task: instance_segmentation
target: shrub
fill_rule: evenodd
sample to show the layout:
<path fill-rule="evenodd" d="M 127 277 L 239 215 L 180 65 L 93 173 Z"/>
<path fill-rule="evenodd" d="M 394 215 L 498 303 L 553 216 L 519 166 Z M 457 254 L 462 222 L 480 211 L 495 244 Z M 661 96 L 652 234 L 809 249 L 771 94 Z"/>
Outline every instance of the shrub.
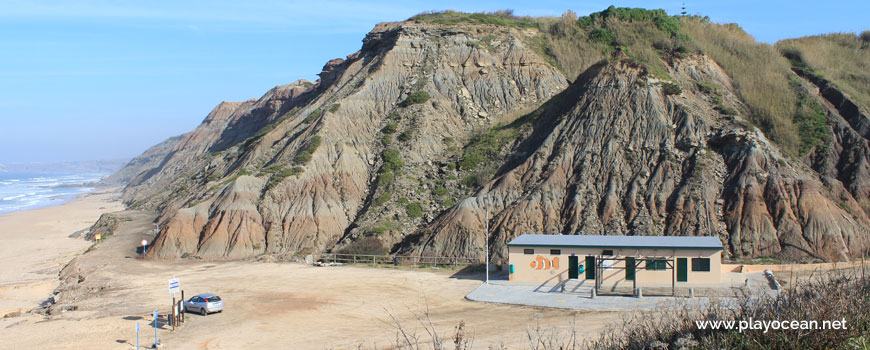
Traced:
<path fill-rule="evenodd" d="M 698 81 L 700 82 L 696 82 L 697 87 L 699 91 L 705 94 L 712 95 L 717 95 L 719 94 L 717 85 L 713 83 L 702 82 Z"/>
<path fill-rule="evenodd" d="M 590 32 L 589 37 L 593 42 L 608 44 L 614 42 L 614 35 L 610 30 L 602 28 L 595 28 Z"/>
<path fill-rule="evenodd" d="M 294 176 L 304 172 L 304 168 L 297 166 L 290 168 L 285 168 L 278 171 L 272 176 L 266 186 L 266 190 L 270 189 L 281 182 L 286 178 L 290 176 Z"/>
<path fill-rule="evenodd" d="M 432 193 L 437 196 L 443 196 L 447 194 L 448 192 L 448 190 L 446 188 L 442 186 L 439 186 L 432 189 Z"/>
<path fill-rule="evenodd" d="M 798 150 L 800 156 L 804 155 L 814 147 L 829 140 L 830 136 L 827 129 L 828 120 L 822 107 L 816 101 L 802 95 L 798 103 L 798 107 L 794 117 L 794 122 L 798 128 L 801 144 Z"/>
<path fill-rule="evenodd" d="M 339 250 L 340 253 L 347 254 L 377 255 L 383 255 L 388 253 L 389 249 L 385 246 L 381 240 L 375 237 L 369 236 L 353 242 Z"/>
<path fill-rule="evenodd" d="M 462 178 L 461 183 L 463 186 L 470 187 L 477 183 L 477 175 L 473 174 L 466 176 Z"/>
<path fill-rule="evenodd" d="M 307 124 L 312 122 L 316 119 L 320 117 L 322 114 L 322 110 L 318 108 L 319 109 L 316 109 L 307 116 L 303 121 L 303 123 Z"/>
<path fill-rule="evenodd" d="M 454 138 L 449 136 L 445 137 L 441 140 L 446 144 L 450 144 L 454 142 Z"/>
<path fill-rule="evenodd" d="M 397 123 L 395 122 L 388 122 L 384 128 L 382 129 L 382 133 L 387 134 L 392 134 L 396 132 L 397 130 Z"/>
<path fill-rule="evenodd" d="M 870 43 L 870 30 L 866 30 L 861 32 L 860 37 L 865 43 Z"/>
<path fill-rule="evenodd" d="M 469 13 L 465 13 L 449 10 L 446 11 L 422 13 L 414 16 L 410 19 L 425 22 L 450 25 L 462 23 L 481 24 L 488 24 L 520 28 L 533 28 L 537 27 L 536 19 L 529 17 L 514 16 L 512 10 L 501 10 L 493 12 Z"/>
<path fill-rule="evenodd" d="M 405 142 L 410 140 L 413 134 L 413 129 L 407 129 L 398 136 L 398 139 L 401 141 Z"/>
<path fill-rule="evenodd" d="M 444 201 L 443 204 L 448 207 L 451 207 L 455 204 L 454 203 L 452 200 L 448 199 Z"/>
<path fill-rule="evenodd" d="M 332 113 L 336 112 L 340 107 L 340 105 L 339 103 L 335 103 L 329 108 L 329 112 Z"/>
<path fill-rule="evenodd" d="M 405 107 L 426 102 L 430 99 L 429 93 L 425 91 L 417 91 L 410 94 L 401 104 L 402 107 Z"/>
<path fill-rule="evenodd" d="M 388 192 L 382 192 L 381 194 L 376 197 L 373 201 L 373 205 L 376 206 L 380 206 L 388 202 L 391 198 L 391 194 Z"/>
<path fill-rule="evenodd" d="M 295 163 L 300 164 L 306 164 L 311 158 L 313 154 L 319 146 L 321 142 L 321 137 L 318 135 L 314 135 L 304 149 L 297 155 L 295 159 Z"/>
<path fill-rule="evenodd" d="M 378 178 L 378 185 L 379 187 L 383 187 L 388 186 L 394 183 L 395 176 L 393 171 L 385 171 L 381 172 Z"/>
<path fill-rule="evenodd" d="M 726 115 L 736 115 L 738 114 L 737 110 L 731 107 L 723 105 L 717 105 L 716 108 L 721 114 Z"/>
<path fill-rule="evenodd" d="M 662 84 L 663 92 L 667 95 L 678 95 L 682 93 L 682 89 L 681 88 L 678 84 L 672 83 L 667 83 L 667 82 Z"/>
<path fill-rule="evenodd" d="M 657 16 L 653 19 L 655 23 L 658 28 L 671 36 L 676 36 L 680 30 L 680 24 L 678 19 L 674 17 L 668 16 Z"/>
<path fill-rule="evenodd" d="M 393 222 L 389 221 L 385 221 L 383 222 L 379 222 L 373 226 L 368 229 L 368 232 L 378 235 L 380 235 L 384 233 L 392 230 L 395 228 L 395 224 Z"/>
<path fill-rule="evenodd" d="M 383 152 L 382 156 L 384 160 L 384 164 L 383 169 L 387 171 L 392 171 L 394 172 L 401 169 L 406 163 L 400 158 L 400 152 L 396 149 L 390 149 Z"/>
<path fill-rule="evenodd" d="M 406 212 L 408 216 L 413 218 L 422 217 L 423 215 L 422 207 L 420 203 L 418 202 L 411 202 L 406 205 Z"/>
<path fill-rule="evenodd" d="M 460 168 L 464 170 L 476 168 L 484 159 L 496 157 L 502 148 L 509 142 L 515 139 L 519 134 L 518 130 L 509 126 L 505 127 L 495 128 L 474 137 L 466 148 L 459 163 Z"/>
<path fill-rule="evenodd" d="M 399 199 L 399 203 L 402 205 L 405 205 L 409 203 L 409 200 L 407 198 L 403 197 Z"/>
<path fill-rule="evenodd" d="M 389 146 L 392 142 L 392 136 L 389 134 L 385 134 L 381 136 L 380 140 L 383 146 Z"/>

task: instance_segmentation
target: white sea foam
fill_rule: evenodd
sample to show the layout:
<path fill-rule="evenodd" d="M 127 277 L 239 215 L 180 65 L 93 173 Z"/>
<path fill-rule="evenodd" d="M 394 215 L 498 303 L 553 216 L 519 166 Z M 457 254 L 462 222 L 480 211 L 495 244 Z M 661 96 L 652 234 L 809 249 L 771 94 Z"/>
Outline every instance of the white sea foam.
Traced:
<path fill-rule="evenodd" d="M 94 187 L 79 187 L 75 185 L 99 181 L 105 174 L 69 174 L 48 176 L 44 175 L 10 174 L 0 174 L 0 209 L 0 213 L 31 209 L 51 205 L 56 205 L 72 199 L 77 195 L 92 191 Z"/>

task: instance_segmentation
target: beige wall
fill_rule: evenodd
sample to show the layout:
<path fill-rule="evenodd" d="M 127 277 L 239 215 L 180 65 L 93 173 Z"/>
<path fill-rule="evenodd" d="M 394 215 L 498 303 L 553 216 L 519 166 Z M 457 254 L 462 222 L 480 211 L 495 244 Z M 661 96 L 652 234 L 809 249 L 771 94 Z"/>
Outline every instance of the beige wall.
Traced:
<path fill-rule="evenodd" d="M 521 247 L 511 246 L 509 250 L 509 264 L 514 266 L 514 272 L 510 276 L 511 281 L 532 282 L 560 282 L 568 279 L 568 264 L 569 256 L 573 254 L 577 256 L 580 264 L 585 265 L 585 256 L 596 256 L 602 254 L 603 248 L 561 248 L 539 247 Z M 687 282 L 677 282 L 677 284 L 708 283 L 719 283 L 721 276 L 721 250 L 654 250 L 632 249 L 613 249 L 613 258 L 634 257 L 639 260 L 644 257 L 666 257 L 670 260 L 676 262 L 670 257 L 687 258 Z M 649 284 L 670 284 L 675 270 L 646 270 L 643 261 L 636 270 L 636 280 L 638 285 Z M 632 281 L 625 279 L 624 261 L 610 261 L 612 269 L 605 269 L 602 274 L 602 285 L 632 285 Z M 691 272 L 691 259 L 694 257 L 710 258 L 710 272 Z M 562 254 L 556 255 L 550 254 L 551 249 L 560 249 Z M 524 254 L 524 249 L 535 249 L 535 253 L 530 255 Z M 580 280 L 585 280 L 585 271 L 578 276 Z"/>

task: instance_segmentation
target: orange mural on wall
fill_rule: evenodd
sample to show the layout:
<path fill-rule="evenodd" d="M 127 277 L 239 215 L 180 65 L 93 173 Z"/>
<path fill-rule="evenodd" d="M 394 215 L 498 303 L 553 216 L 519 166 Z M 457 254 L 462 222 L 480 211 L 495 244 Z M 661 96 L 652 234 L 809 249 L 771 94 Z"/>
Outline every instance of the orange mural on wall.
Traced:
<path fill-rule="evenodd" d="M 530 267 L 536 270 L 540 270 L 559 269 L 559 258 L 555 257 L 551 260 L 549 260 L 540 255 L 538 255 L 534 261 L 530 262 Z"/>

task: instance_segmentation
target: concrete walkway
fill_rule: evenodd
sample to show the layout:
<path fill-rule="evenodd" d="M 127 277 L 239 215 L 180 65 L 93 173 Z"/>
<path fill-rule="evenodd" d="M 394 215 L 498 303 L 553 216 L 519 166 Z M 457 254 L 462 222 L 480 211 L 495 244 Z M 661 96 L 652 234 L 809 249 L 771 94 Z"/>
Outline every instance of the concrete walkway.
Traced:
<path fill-rule="evenodd" d="M 724 301 L 733 300 L 733 298 L 720 298 L 698 297 L 694 298 L 676 297 L 648 296 L 641 298 L 622 296 L 598 296 L 593 299 L 590 294 L 566 293 L 546 291 L 535 291 L 535 286 L 515 284 L 500 281 L 487 284 L 482 284 L 466 296 L 466 299 L 474 301 L 532 306 L 594 311 L 650 311 L 663 308 L 676 308 L 687 306 L 694 308 L 705 307 L 713 300 Z"/>

